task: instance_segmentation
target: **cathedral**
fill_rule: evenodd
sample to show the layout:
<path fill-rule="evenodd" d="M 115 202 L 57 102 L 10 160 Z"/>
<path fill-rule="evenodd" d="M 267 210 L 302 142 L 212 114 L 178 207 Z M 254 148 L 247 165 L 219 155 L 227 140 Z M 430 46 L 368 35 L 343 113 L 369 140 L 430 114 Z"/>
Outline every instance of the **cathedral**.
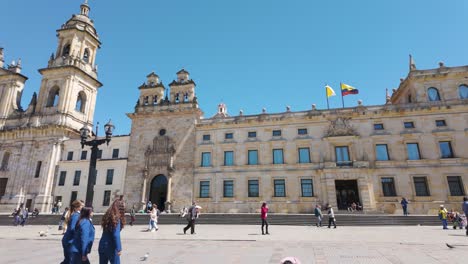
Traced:
<path fill-rule="evenodd" d="M 354 203 L 367 212 L 401 214 L 400 202 L 403 196 L 410 201 L 410 212 L 417 214 L 434 214 L 441 203 L 448 208 L 458 209 L 468 190 L 468 150 L 464 148 L 468 143 L 468 66 L 449 67 L 441 63 L 433 69 L 418 69 L 411 57 L 407 77 L 401 80 L 398 88 L 388 93 L 384 104 L 369 106 L 359 102 L 357 106 L 337 109 L 317 109 L 315 105 L 304 111 L 293 111 L 289 108 L 279 113 L 269 113 L 265 110 L 256 115 L 230 115 L 225 104 L 219 104 L 217 114 L 207 118 L 199 107 L 195 83 L 187 70 L 181 69 L 167 87 L 156 73 L 150 73 L 139 88 L 139 96 L 133 112 L 127 114 L 133 124 L 130 133 L 110 142 L 109 148 L 98 159 L 98 179 L 95 186 L 95 211 L 104 211 L 112 197 L 123 195 L 129 207 L 141 208 L 150 200 L 162 210 L 174 212 L 196 200 L 205 212 L 228 213 L 255 213 L 265 200 L 273 213 L 311 213 L 315 204 L 328 204 L 345 211 Z M 80 128 L 92 126 L 97 91 L 101 84 L 97 79 L 95 57 L 100 41 L 89 14 L 89 6 L 83 3 L 80 14 L 74 15 L 58 31 L 58 47 L 45 68 L 39 70 L 43 77 L 39 93 L 24 110 L 19 104 L 26 77 L 22 75 L 20 61 L 4 65 L 3 50 L 0 50 L 0 211 L 10 210 L 22 203 L 48 213 L 54 201 L 62 200 L 67 204 L 74 199 L 85 199 L 85 185 L 79 178 L 89 162 L 88 155 L 80 147 Z M 81 158 L 73 158 L 73 152 L 81 152 Z M 67 180 L 67 175 L 74 174 L 75 178 Z"/>

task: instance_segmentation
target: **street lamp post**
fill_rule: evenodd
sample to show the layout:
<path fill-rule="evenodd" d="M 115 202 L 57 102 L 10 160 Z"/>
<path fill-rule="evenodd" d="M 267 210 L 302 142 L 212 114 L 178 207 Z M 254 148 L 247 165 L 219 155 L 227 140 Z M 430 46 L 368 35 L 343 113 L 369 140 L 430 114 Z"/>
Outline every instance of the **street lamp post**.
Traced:
<path fill-rule="evenodd" d="M 111 140 L 112 134 L 115 127 L 111 122 L 109 119 L 109 122 L 104 126 L 106 137 L 98 140 L 98 130 L 99 122 L 97 123 L 95 137 L 92 139 L 87 141 L 87 139 L 90 135 L 91 130 L 85 125 L 80 129 L 81 145 L 83 150 L 85 145 L 91 147 L 91 153 L 89 171 L 88 176 L 89 174 L 87 185 L 86 197 L 85 204 L 86 207 L 92 207 L 94 194 L 94 187 L 96 180 L 96 165 L 97 157 L 99 149 L 98 146 L 105 143 L 108 145 Z"/>

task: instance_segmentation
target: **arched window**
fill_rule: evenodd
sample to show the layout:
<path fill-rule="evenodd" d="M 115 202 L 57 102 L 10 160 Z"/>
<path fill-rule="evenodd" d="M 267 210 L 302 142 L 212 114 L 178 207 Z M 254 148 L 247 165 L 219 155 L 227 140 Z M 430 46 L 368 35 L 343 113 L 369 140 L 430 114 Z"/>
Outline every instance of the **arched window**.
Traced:
<path fill-rule="evenodd" d="M 62 56 L 66 57 L 70 55 L 70 52 L 71 46 L 72 45 L 68 44 L 63 48 Z"/>
<path fill-rule="evenodd" d="M 85 112 L 86 100 L 86 96 L 84 92 L 82 90 L 78 95 L 76 104 L 75 109 L 75 110 L 83 113 Z"/>
<path fill-rule="evenodd" d="M 50 89 L 48 98 L 47 102 L 46 107 L 53 107 L 58 105 L 59 99 L 59 88 L 57 87 L 53 87 L 55 88 Z"/>
<path fill-rule="evenodd" d="M 408 103 L 412 103 L 412 96 L 411 95 L 412 94 L 408 95 Z"/>
<path fill-rule="evenodd" d="M 153 97 L 153 103 L 155 106 L 158 102 L 158 97 L 159 96 L 155 95 Z"/>
<path fill-rule="evenodd" d="M 179 93 L 176 93 L 175 98 L 175 102 L 178 103 L 180 102 L 179 95 Z"/>
<path fill-rule="evenodd" d="M 468 99 L 468 86 L 464 84 L 459 86 L 459 95 L 461 99 Z"/>
<path fill-rule="evenodd" d="M 89 63 L 90 56 L 90 52 L 88 48 L 86 48 L 83 55 L 83 60 L 84 62 Z"/>
<path fill-rule="evenodd" d="M 189 102 L 188 93 L 185 93 L 184 96 L 184 102 Z"/>
<path fill-rule="evenodd" d="M 439 92 L 436 88 L 432 87 L 428 89 L 428 97 L 429 101 L 440 101 L 440 97 Z"/>
<path fill-rule="evenodd" d="M 0 171 L 6 171 L 8 169 L 8 165 L 10 157 L 10 152 L 5 152 L 3 156 L 2 162 L 1 164 Z"/>

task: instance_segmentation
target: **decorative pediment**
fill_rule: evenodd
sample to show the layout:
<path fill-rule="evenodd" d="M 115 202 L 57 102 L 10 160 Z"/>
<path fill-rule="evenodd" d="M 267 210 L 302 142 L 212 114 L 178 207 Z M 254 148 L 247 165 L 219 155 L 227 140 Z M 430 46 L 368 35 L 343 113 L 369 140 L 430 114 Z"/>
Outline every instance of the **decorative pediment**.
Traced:
<path fill-rule="evenodd" d="M 351 118 L 343 117 L 338 117 L 337 119 L 333 120 L 331 120 L 331 123 L 328 129 L 325 134 L 325 137 L 350 136 L 356 136 L 358 135 L 354 128 L 351 126 L 349 122 Z"/>
<path fill-rule="evenodd" d="M 153 145 L 148 145 L 148 146 L 145 152 L 146 166 L 147 168 L 152 167 L 163 167 L 172 168 L 172 164 L 173 156 L 175 152 L 175 144 L 171 138 L 165 135 L 155 137 L 153 141 Z"/>

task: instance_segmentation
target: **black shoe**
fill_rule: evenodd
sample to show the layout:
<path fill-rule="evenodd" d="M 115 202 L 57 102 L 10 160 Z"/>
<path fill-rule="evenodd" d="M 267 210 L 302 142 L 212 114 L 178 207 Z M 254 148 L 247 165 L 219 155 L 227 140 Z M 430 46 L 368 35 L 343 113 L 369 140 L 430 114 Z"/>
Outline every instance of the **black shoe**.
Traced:
<path fill-rule="evenodd" d="M 266 234 L 262 232 L 262 235 L 264 235 Z"/>
<path fill-rule="evenodd" d="M 186 234 L 186 230 L 184 228 L 183 230 L 184 236 Z"/>
<path fill-rule="evenodd" d="M 336 226 L 333 228 L 338 228 Z"/>
<path fill-rule="evenodd" d="M 267 232 L 266 235 L 270 235 L 271 234 Z"/>

